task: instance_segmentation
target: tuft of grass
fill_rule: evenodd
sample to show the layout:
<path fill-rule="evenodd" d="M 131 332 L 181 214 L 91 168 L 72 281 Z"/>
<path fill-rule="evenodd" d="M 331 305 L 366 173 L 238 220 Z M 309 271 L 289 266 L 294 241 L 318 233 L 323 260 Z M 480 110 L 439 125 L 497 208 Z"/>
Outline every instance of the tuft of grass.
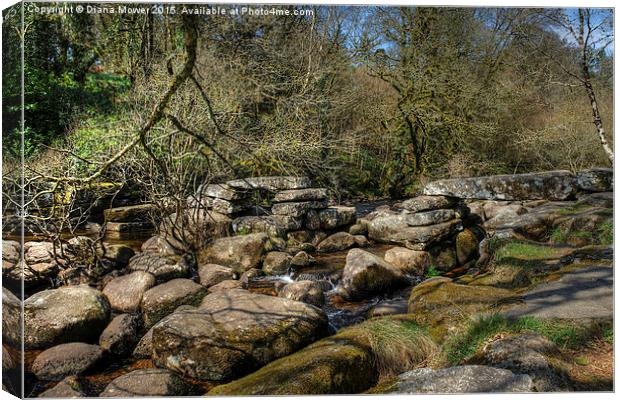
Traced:
<path fill-rule="evenodd" d="M 605 245 L 609 245 L 613 244 L 613 220 L 607 220 L 600 224 L 596 231 L 597 240 L 600 244 Z"/>
<path fill-rule="evenodd" d="M 603 331 L 602 337 L 604 341 L 605 341 L 608 343 L 613 345 L 614 337 L 614 335 L 613 326 L 611 325 L 606 328 Z"/>
<path fill-rule="evenodd" d="M 554 243 L 566 243 L 568 240 L 568 235 L 567 235 L 558 227 L 557 227 L 551 232 L 550 237 L 550 241 Z"/>
<path fill-rule="evenodd" d="M 446 341 L 443 348 L 445 358 L 452 365 L 460 364 L 475 355 L 484 342 L 500 333 L 509 333 L 514 334 L 526 332 L 534 332 L 542 335 L 561 348 L 575 349 L 597 338 L 605 338 L 609 335 L 608 331 L 610 326 L 610 322 L 597 323 L 585 325 L 569 321 L 539 319 L 534 317 L 528 316 L 512 321 L 498 314 L 482 316 L 471 322 L 466 328 L 463 333 L 453 336 Z"/>
<path fill-rule="evenodd" d="M 437 270 L 437 269 L 434 265 L 430 265 L 427 270 L 424 276 L 426 277 L 424 278 L 429 278 L 439 276 L 441 275 L 441 272 Z"/>
<path fill-rule="evenodd" d="M 425 365 L 438 351 L 437 346 L 429 336 L 425 329 L 413 321 L 388 318 L 379 318 L 366 321 L 359 325 L 349 328 L 345 331 L 347 336 L 352 335 L 365 337 L 368 341 L 378 369 L 380 376 L 385 377 L 394 376 L 406 371 Z"/>

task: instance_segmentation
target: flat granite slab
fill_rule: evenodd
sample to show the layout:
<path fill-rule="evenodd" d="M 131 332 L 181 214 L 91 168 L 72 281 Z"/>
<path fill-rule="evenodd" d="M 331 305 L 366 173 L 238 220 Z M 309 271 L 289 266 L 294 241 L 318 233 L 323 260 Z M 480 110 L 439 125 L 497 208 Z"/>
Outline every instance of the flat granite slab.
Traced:
<path fill-rule="evenodd" d="M 613 268 L 609 266 L 590 266 L 565 274 L 556 281 L 541 284 L 523 296 L 525 303 L 504 313 L 508 318 L 516 318 L 524 316 L 532 316 L 545 319 L 553 318 L 568 319 L 613 318 Z"/>

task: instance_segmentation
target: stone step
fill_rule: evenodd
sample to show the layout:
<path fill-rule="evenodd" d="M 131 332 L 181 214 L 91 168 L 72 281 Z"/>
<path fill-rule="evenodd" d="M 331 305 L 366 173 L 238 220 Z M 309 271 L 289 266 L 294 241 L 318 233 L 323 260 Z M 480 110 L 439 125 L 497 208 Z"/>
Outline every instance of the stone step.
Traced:
<path fill-rule="evenodd" d="M 276 193 L 273 199 L 275 203 L 276 202 L 289 202 L 302 201 L 323 200 L 327 198 L 327 189 L 323 188 L 310 188 L 308 189 L 302 189 L 286 190 Z"/>
<path fill-rule="evenodd" d="M 273 191 L 299 189 L 305 189 L 310 187 L 311 183 L 309 177 L 281 176 L 270 176 L 266 177 L 258 177 L 232 180 L 225 183 L 230 187 L 237 189 L 259 189 Z"/>

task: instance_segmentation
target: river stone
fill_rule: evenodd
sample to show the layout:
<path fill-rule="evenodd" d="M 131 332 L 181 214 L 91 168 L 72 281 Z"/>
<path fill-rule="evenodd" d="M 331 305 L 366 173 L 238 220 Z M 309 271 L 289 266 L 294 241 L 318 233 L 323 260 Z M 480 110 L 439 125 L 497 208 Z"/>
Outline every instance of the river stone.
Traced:
<path fill-rule="evenodd" d="M 294 217 L 286 215 L 271 215 L 271 219 L 275 221 L 278 226 L 287 231 L 293 231 L 301 229 L 303 225 L 304 219 L 303 217 Z"/>
<path fill-rule="evenodd" d="M 147 272 L 153 275 L 157 282 L 162 282 L 177 278 L 184 278 L 190 276 L 190 265 L 186 258 L 182 257 L 177 261 L 172 258 L 164 257 L 151 253 L 139 253 L 130 260 L 128 267 L 128 271 L 140 271 Z"/>
<path fill-rule="evenodd" d="M 21 302 L 15 295 L 6 288 L 2 287 L 2 335 L 3 343 L 13 346 L 21 346 Z"/>
<path fill-rule="evenodd" d="M 163 219 L 159 227 L 160 233 L 172 247 L 178 250 L 176 253 L 183 253 L 186 248 L 188 243 L 194 242 L 198 246 L 202 245 L 205 240 L 215 237 L 220 237 L 229 235 L 231 230 L 231 225 L 232 219 L 227 215 L 211 210 L 199 207 L 189 207 L 181 213 L 174 213 Z"/>
<path fill-rule="evenodd" d="M 302 302 L 319 307 L 323 306 L 325 302 L 325 297 L 322 285 L 318 281 L 303 280 L 301 281 L 292 282 L 286 285 L 283 289 L 279 291 L 278 296 L 288 299 Z"/>
<path fill-rule="evenodd" d="M 319 211 L 319 217 L 321 221 L 321 229 L 330 230 L 355 223 L 356 213 L 355 207 L 337 206 L 332 206 Z"/>
<path fill-rule="evenodd" d="M 87 397 L 84 386 L 76 376 L 70 376 L 65 378 L 53 387 L 39 394 L 38 397 L 43 398 L 72 398 Z"/>
<path fill-rule="evenodd" d="M 53 278 L 58 272 L 61 266 L 66 265 L 66 260 L 61 257 L 66 248 L 62 249 L 54 246 L 52 242 L 31 242 L 24 243 L 24 259 L 26 265 L 23 272 L 24 285 L 29 286 L 38 283 L 46 279 Z M 16 268 L 17 278 L 21 277 L 21 273 L 20 268 Z"/>
<path fill-rule="evenodd" d="M 204 265 L 199 265 L 198 270 L 199 281 L 202 286 L 208 287 L 213 286 L 225 280 L 234 279 L 235 275 L 232 269 L 227 267 L 215 264 L 206 264 Z"/>
<path fill-rule="evenodd" d="M 303 303 L 282 298 L 252 293 L 245 290 L 236 289 L 225 292 L 214 293 L 206 296 L 197 310 L 175 312 L 164 319 L 153 329 L 153 358 L 156 364 L 198 380 L 224 380 L 244 375 L 273 360 L 289 354 L 322 337 L 327 333 L 327 318 L 323 311 L 317 308 Z"/>
<path fill-rule="evenodd" d="M 430 257 L 428 253 L 424 251 L 416 251 L 401 247 L 394 247 L 385 252 L 384 257 L 385 261 L 401 270 L 403 273 L 411 275 L 419 276 L 423 275 L 430 264 Z"/>
<path fill-rule="evenodd" d="M 456 255 L 459 265 L 463 265 L 477 256 L 478 249 L 478 245 L 481 238 L 479 238 L 480 234 L 476 234 L 471 228 L 467 228 L 462 231 L 458 233 L 456 237 L 455 244 Z"/>
<path fill-rule="evenodd" d="M 390 392 L 403 394 L 438 393 L 452 394 L 457 393 L 477 393 L 492 392 L 496 393 L 511 392 L 529 392 L 533 390 L 532 380 L 528 375 L 520 374 L 514 374 L 509 370 L 477 365 L 468 365 L 436 370 L 428 368 L 421 368 L 398 375 L 398 381 Z"/>
<path fill-rule="evenodd" d="M 349 233 L 353 235 L 366 235 L 367 233 L 367 225 L 356 223 L 349 228 Z"/>
<path fill-rule="evenodd" d="M 295 202 L 304 201 L 323 200 L 327 198 L 327 189 L 323 188 L 310 188 L 308 189 L 286 190 L 276 193 L 272 200 L 275 202 Z"/>
<path fill-rule="evenodd" d="M 451 220 L 455 218 L 455 214 L 454 210 L 446 209 L 438 209 L 440 210 L 435 210 L 420 212 L 412 214 L 406 214 L 405 219 L 406 223 L 410 226 L 424 226 L 437 224 L 445 222 Z"/>
<path fill-rule="evenodd" d="M 208 292 L 211 293 L 222 292 L 226 292 L 233 289 L 242 289 L 243 287 L 243 283 L 239 280 L 226 280 L 208 288 Z"/>
<path fill-rule="evenodd" d="M 133 313 L 139 311 L 144 293 L 155 285 L 155 279 L 152 274 L 142 271 L 136 271 L 127 275 L 121 276 L 113 279 L 104 287 L 103 292 L 110 304 L 113 310 L 126 313 Z"/>
<path fill-rule="evenodd" d="M 449 197 L 441 196 L 418 196 L 404 201 L 399 205 L 404 209 L 414 213 L 431 210 L 448 209 L 453 207 L 457 204 L 457 199 Z"/>
<path fill-rule="evenodd" d="M 265 247 L 268 241 L 268 236 L 264 233 L 258 233 L 239 236 L 222 238 L 217 239 L 205 249 L 199 253 L 198 260 L 199 265 L 204 264 L 212 263 L 226 266 L 242 272 L 259 266 L 262 257 L 265 251 Z"/>
<path fill-rule="evenodd" d="M 581 190 L 589 192 L 613 192 L 613 169 L 609 168 L 593 168 L 591 169 L 583 170 L 576 173 L 577 187 Z"/>
<path fill-rule="evenodd" d="M 138 315 L 120 314 L 113 318 L 111 322 L 102 333 L 99 339 L 99 343 L 102 349 L 114 355 L 123 356 L 132 352 L 134 346 L 140 338 L 138 334 L 141 327 L 141 320 Z"/>
<path fill-rule="evenodd" d="M 150 216 L 155 214 L 157 212 L 157 208 L 151 204 L 140 204 L 142 205 L 137 205 L 105 209 L 103 212 L 105 221 L 110 222 L 142 222 L 149 221 Z"/>
<path fill-rule="evenodd" d="M 20 257 L 21 247 L 20 243 L 10 240 L 2 240 L 2 257 L 3 267 L 2 265 L 3 276 L 6 276 L 14 269 L 18 262 Z"/>
<path fill-rule="evenodd" d="M 242 216 L 233 220 L 232 225 L 233 232 L 237 235 L 244 235 L 252 233 L 265 233 L 271 237 L 284 237 L 287 229 L 286 227 L 279 223 L 271 216 Z"/>
<path fill-rule="evenodd" d="M 242 200 L 248 197 L 248 191 L 240 189 L 233 188 L 225 184 L 201 184 L 197 191 L 197 196 L 200 197 L 205 196 L 227 200 L 229 201 Z"/>
<path fill-rule="evenodd" d="M 504 219 L 507 216 L 513 216 L 515 217 L 526 213 L 529 211 L 521 203 L 502 201 L 485 201 L 483 205 L 486 220 L 490 220 L 496 217 L 502 215 Z"/>
<path fill-rule="evenodd" d="M 171 257 L 180 255 L 184 252 L 181 247 L 175 244 L 175 241 L 171 241 L 160 235 L 157 235 L 150 238 L 142 244 L 141 248 L 142 252 L 153 253 L 163 257 Z"/>
<path fill-rule="evenodd" d="M 288 215 L 294 217 L 302 217 L 308 211 L 312 209 L 321 209 L 327 207 L 328 204 L 326 200 L 321 201 L 292 202 L 283 203 L 279 203 L 272 205 L 271 212 L 276 215 Z"/>
<path fill-rule="evenodd" d="M 283 275 L 287 273 L 291 265 L 292 256 L 284 252 L 269 252 L 265 257 L 263 264 L 262 270 L 265 274 L 270 275 Z"/>
<path fill-rule="evenodd" d="M 188 279 L 178 278 L 156 286 L 150 289 L 144 294 L 142 302 L 142 308 L 145 328 L 149 328 L 164 317 L 174 311 L 174 309 L 183 304 L 194 305 L 199 304 L 207 292 L 206 288 Z"/>
<path fill-rule="evenodd" d="M 320 253 L 335 252 L 348 249 L 357 245 L 355 237 L 347 232 L 338 232 L 329 236 L 319 243 L 316 250 Z"/>
<path fill-rule="evenodd" d="M 449 179 L 435 181 L 426 185 L 423 191 L 424 195 L 442 195 L 467 199 L 514 200 L 534 200 L 538 199 L 555 200 L 565 200 L 574 195 L 576 187 L 576 177 L 568 171 L 547 171 L 547 172 L 507 175 L 500 175 L 466 178 Z"/>
<path fill-rule="evenodd" d="M 264 272 L 262 270 L 254 268 L 244 272 L 240 277 L 239 280 L 240 285 L 241 284 L 242 289 L 247 289 L 250 283 L 254 278 L 259 277 L 264 275 Z"/>
<path fill-rule="evenodd" d="M 227 185 L 236 189 L 258 189 L 271 191 L 273 192 L 282 190 L 305 189 L 311 187 L 311 182 L 309 178 L 304 176 L 300 177 L 290 176 L 269 176 L 267 177 L 257 177 L 233 180 L 226 182 Z"/>
<path fill-rule="evenodd" d="M 83 343 L 76 343 L 61 344 L 48 349 L 39 354 L 35 359 L 32 365 L 32 372 L 41 380 L 60 380 L 67 376 L 80 374 L 93 366 L 103 358 L 103 352 L 100 346 Z"/>
<path fill-rule="evenodd" d="M 118 244 L 113 244 L 103 243 L 103 246 L 97 249 L 97 256 L 105 260 L 108 260 L 111 264 L 112 268 L 117 269 L 121 269 L 127 266 L 130 260 L 135 254 L 134 250 L 130 247 L 126 245 Z"/>
<path fill-rule="evenodd" d="M 408 283 L 406 277 L 401 270 L 383 260 L 381 257 L 360 249 L 353 249 L 348 252 L 340 286 L 344 289 L 345 296 L 353 300 L 367 299 L 376 294 L 385 292 L 407 284 Z"/>
<path fill-rule="evenodd" d="M 137 397 L 160 396 L 184 396 L 191 395 L 195 390 L 193 386 L 187 383 L 173 373 L 165 369 L 148 368 L 135 370 L 119 377 L 110 382 L 99 397 Z"/>
<path fill-rule="evenodd" d="M 557 360 L 551 361 L 550 356 L 559 354 L 559 350 L 556 345 L 543 336 L 537 333 L 526 332 L 521 334 L 513 335 L 499 339 L 485 345 L 480 356 L 487 365 L 499 368 L 504 368 L 515 373 L 527 374 L 532 377 L 535 389 L 539 392 L 553 392 L 570 390 L 565 374 L 556 370 L 554 364 L 558 364 Z"/>
<path fill-rule="evenodd" d="M 314 258 L 305 251 L 300 251 L 294 255 L 290 263 L 292 267 L 301 268 L 307 267 L 315 263 L 316 261 Z"/>
<path fill-rule="evenodd" d="M 24 338 L 25 346 L 29 349 L 44 348 L 56 344 L 77 341 L 83 341 L 87 342 L 96 341 L 100 334 L 107 324 L 110 314 L 110 306 L 106 298 L 101 292 L 83 285 L 46 290 L 36 293 L 24 301 L 24 321 L 25 327 Z"/>
<path fill-rule="evenodd" d="M 134 234 L 138 232 L 148 232 L 153 230 L 154 226 L 151 222 L 107 222 L 105 225 L 105 230 L 107 235 L 111 237 L 118 238 L 123 237 L 123 234 Z"/>
<path fill-rule="evenodd" d="M 146 359 L 152 357 L 152 335 L 154 327 L 158 324 L 156 324 L 148 330 L 142 337 L 138 342 L 134 349 L 132 354 L 134 358 L 141 359 Z"/>

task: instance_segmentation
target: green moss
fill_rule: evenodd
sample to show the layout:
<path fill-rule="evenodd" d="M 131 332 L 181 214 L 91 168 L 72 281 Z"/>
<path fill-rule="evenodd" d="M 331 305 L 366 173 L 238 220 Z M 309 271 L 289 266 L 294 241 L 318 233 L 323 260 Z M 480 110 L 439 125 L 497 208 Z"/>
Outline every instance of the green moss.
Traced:
<path fill-rule="evenodd" d="M 584 203 L 578 202 L 571 206 L 563 208 L 558 210 L 559 215 L 569 215 L 584 211 L 590 208 L 592 208 L 592 206 L 586 203 Z"/>

